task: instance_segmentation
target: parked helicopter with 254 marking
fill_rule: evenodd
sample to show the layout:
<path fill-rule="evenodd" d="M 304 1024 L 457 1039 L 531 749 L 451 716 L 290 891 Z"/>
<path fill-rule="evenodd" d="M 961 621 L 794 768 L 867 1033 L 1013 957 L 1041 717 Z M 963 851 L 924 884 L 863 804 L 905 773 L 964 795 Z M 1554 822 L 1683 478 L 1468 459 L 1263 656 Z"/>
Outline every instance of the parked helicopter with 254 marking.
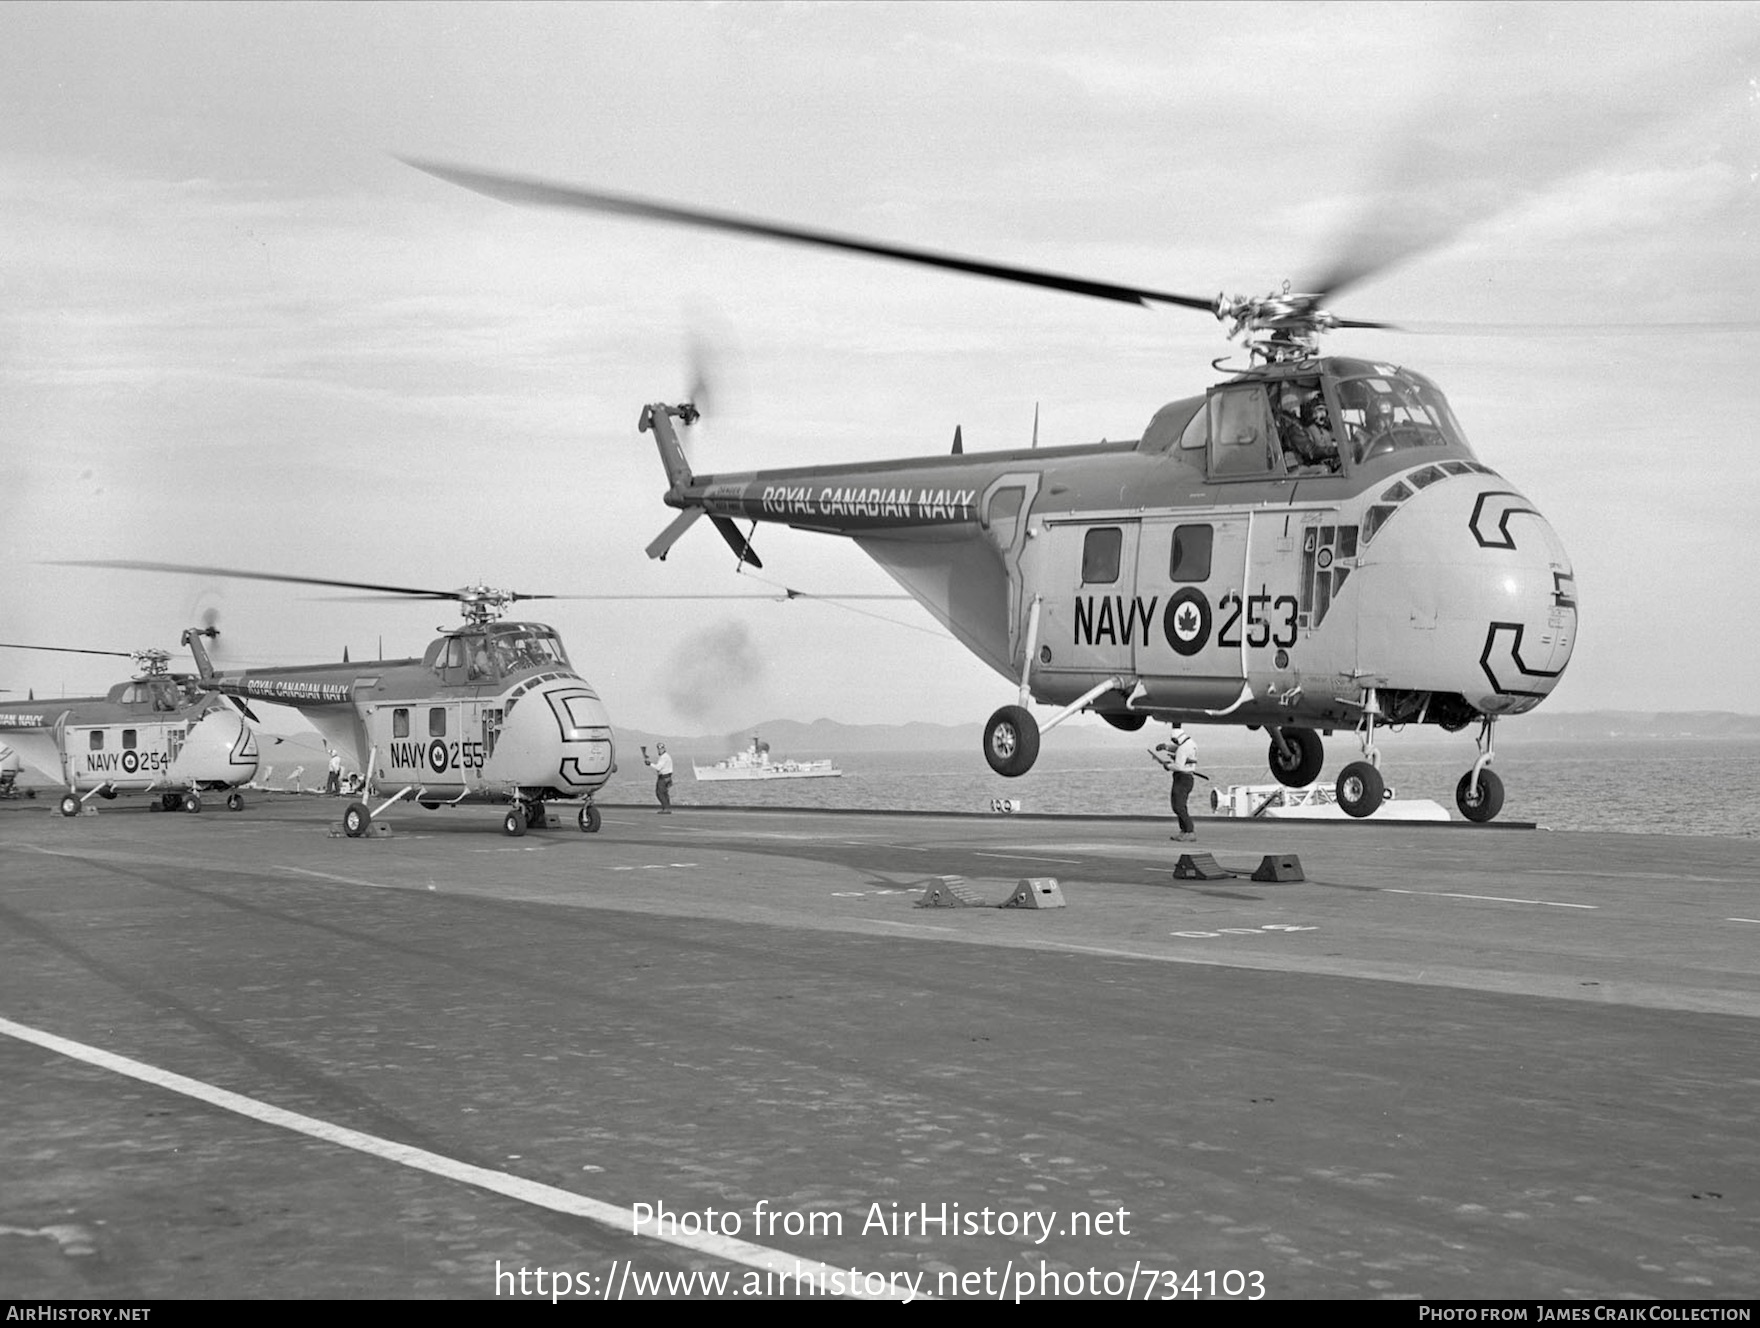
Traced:
<path fill-rule="evenodd" d="M 1163 406 L 1138 440 L 972 454 L 948 455 L 712 475 L 693 474 L 679 432 L 699 418 L 695 405 L 649 404 L 639 426 L 655 435 L 668 480 L 665 502 L 683 513 L 647 550 L 659 559 L 695 520 L 706 514 L 743 561 L 758 562 L 737 521 L 777 523 L 851 538 L 976 655 L 1019 686 L 1019 703 L 998 709 L 985 727 L 984 755 L 999 774 L 1019 777 L 1035 764 L 1041 732 L 1086 709 L 1129 731 L 1151 719 L 1264 727 L 1273 776 L 1291 788 L 1311 784 L 1323 769 L 1322 730 L 1355 729 L 1362 754 L 1337 776 L 1338 804 L 1353 816 L 1372 815 L 1386 795 L 1375 738 L 1379 725 L 1433 724 L 1451 732 L 1479 722 L 1478 757 L 1457 784 L 1456 803 L 1468 820 L 1489 821 L 1503 806 L 1503 784 L 1489 768 L 1495 720 L 1534 708 L 1557 686 L 1578 632 L 1574 572 L 1559 537 L 1530 501 L 1475 455 L 1441 391 L 1427 377 L 1387 361 L 1320 355 L 1319 336 L 1337 327 L 1385 328 L 1334 316 L 1324 301 L 1387 260 L 1350 254 L 1312 292 L 1211 299 L 1093 281 L 524 178 L 412 162 L 435 176 L 505 201 L 597 211 L 823 247 L 1126 303 L 1205 309 L 1248 341 L 1249 365 L 1206 391 Z M 1042 724 L 1026 708 L 1035 701 L 1060 708 Z"/>
<path fill-rule="evenodd" d="M 213 693 L 205 676 L 169 672 L 170 653 L 156 649 L 128 652 L 45 646 L 15 646 L 11 648 L 125 656 L 136 661 L 137 676 L 111 688 L 105 697 L 43 699 L 0 704 L 0 730 L 23 764 L 65 788 L 57 806 L 64 816 L 77 816 L 95 797 L 109 801 L 125 793 L 157 797 L 156 809 L 200 812 L 203 793 L 225 792 L 228 809 L 238 811 L 245 805 L 238 788 L 256 778 L 260 750 L 255 730 L 236 705 Z M 184 640 L 196 642 L 198 669 L 207 674 L 206 654 L 198 646 L 219 634 L 212 625 L 186 630 Z"/>

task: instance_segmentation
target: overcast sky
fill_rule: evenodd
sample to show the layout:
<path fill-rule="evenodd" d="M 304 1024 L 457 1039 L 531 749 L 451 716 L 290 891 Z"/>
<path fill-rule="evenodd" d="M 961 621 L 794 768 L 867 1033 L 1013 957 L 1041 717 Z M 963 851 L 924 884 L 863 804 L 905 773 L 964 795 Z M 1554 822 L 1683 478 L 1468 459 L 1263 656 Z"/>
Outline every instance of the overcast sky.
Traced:
<path fill-rule="evenodd" d="M 433 607 L 331 601 L 292 587 L 45 566 L 43 559 L 138 558 L 435 587 L 481 581 L 539 593 L 741 591 L 729 551 L 705 525 L 658 565 L 641 549 L 672 517 L 652 439 L 635 431 L 642 403 L 683 396 L 693 336 L 713 346 L 715 396 L 695 460 L 706 471 L 944 452 L 958 423 L 969 451 L 1026 444 L 1037 402 L 1046 444 L 1137 437 L 1159 404 L 1207 388 L 1229 344 L 1204 314 L 1123 306 L 639 222 L 515 209 L 409 170 L 392 153 L 525 173 L 1201 296 L 1313 281 L 1364 226 L 1400 261 L 1344 292 L 1337 311 L 1421 330 L 1335 334 L 1328 347 L 1420 368 L 1446 390 L 1478 453 L 1544 510 L 1574 558 L 1582 604 L 1581 641 L 1549 709 L 1760 709 L 1754 456 L 1760 409 L 1760 8 L 1753 5 L 373 5 L 5 5 L 0 23 L 0 640 L 120 649 L 175 644 L 180 627 L 217 608 L 229 659 L 270 664 L 417 652 L 454 617 Z M 1013 692 L 909 603 L 863 606 L 895 623 L 820 604 L 653 603 L 543 605 L 618 722 L 658 731 L 724 731 L 774 716 L 868 722 L 980 720 Z M 765 573 L 811 591 L 886 592 L 893 584 L 845 541 L 763 527 Z M 0 688 L 85 694 L 126 676 L 125 662 L 0 651 Z M 704 685 L 704 660 L 736 664 L 724 685 Z"/>

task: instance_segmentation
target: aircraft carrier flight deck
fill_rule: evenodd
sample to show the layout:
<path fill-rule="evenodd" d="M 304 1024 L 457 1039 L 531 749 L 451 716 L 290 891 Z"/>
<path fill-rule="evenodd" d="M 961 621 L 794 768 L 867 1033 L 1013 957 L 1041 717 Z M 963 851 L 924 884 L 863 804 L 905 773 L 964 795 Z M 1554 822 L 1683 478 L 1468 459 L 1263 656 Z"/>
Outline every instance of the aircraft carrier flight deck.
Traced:
<path fill-rule="evenodd" d="M 508 839 L 491 810 L 392 808 L 389 839 L 333 838 L 342 799 L 257 796 L 243 813 L 153 814 L 137 802 L 66 820 L 39 801 L 0 806 L 0 1288 L 20 1298 L 859 1296 L 1033 1298 L 1752 1298 L 1760 1294 L 1760 877 L 1750 841 L 1401 825 L 1199 822 L 1198 844 L 1172 843 L 1166 821 L 606 808 L 599 834 L 563 825 Z M 1183 880 L 1172 869 L 1196 850 L 1239 875 Z M 1302 879 L 1251 879 L 1266 856 L 1299 860 Z M 1002 908 L 1024 879 L 1044 906 Z"/>

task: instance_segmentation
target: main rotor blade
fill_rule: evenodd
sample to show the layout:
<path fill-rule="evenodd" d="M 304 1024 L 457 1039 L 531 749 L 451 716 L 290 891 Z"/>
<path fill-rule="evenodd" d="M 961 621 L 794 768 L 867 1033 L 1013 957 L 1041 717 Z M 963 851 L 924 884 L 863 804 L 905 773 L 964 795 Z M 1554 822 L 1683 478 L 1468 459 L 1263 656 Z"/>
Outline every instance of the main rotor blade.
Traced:
<path fill-rule="evenodd" d="M 1386 270 L 1443 247 L 1482 223 L 1507 214 L 1560 182 L 1722 97 L 1751 96 L 1753 62 L 1760 53 L 1760 31 L 1739 6 L 1710 7 L 1694 22 L 1668 27 L 1648 7 L 1497 6 L 1468 8 L 1469 30 L 1449 48 L 1447 70 L 1432 81 L 1424 105 L 1414 109 L 1361 192 L 1354 217 L 1332 246 L 1333 259 L 1310 289 L 1323 300 Z"/>
<path fill-rule="evenodd" d="M 289 584 L 306 585 L 377 592 L 383 595 L 443 600 L 458 599 L 457 592 L 268 573 L 238 569 L 132 560 L 68 560 L 53 562 L 49 565 L 89 567 L 214 576 Z M 530 595 L 516 598 L 536 598 Z"/>
<path fill-rule="evenodd" d="M 445 181 L 505 202 L 616 214 L 833 249 L 1140 306 L 1156 303 L 1215 312 L 1216 299 L 1169 293 L 990 262 L 837 233 L 775 223 L 731 213 L 681 207 L 675 204 L 548 182 L 534 178 L 493 173 L 402 157 L 404 163 Z"/>
<path fill-rule="evenodd" d="M 131 652 L 48 646 L 11 643 L 0 643 L 0 648 L 8 648 L 69 653 L 81 653 L 132 658 Z"/>

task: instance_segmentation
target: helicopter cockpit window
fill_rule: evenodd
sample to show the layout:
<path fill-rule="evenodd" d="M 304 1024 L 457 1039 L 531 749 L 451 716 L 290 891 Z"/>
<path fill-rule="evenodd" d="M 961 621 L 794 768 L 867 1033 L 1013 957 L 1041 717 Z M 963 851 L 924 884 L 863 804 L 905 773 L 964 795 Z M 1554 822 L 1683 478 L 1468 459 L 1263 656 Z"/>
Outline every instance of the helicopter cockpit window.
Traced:
<path fill-rule="evenodd" d="M 1205 448 L 1209 435 L 1209 415 L 1207 410 L 1200 409 L 1196 412 L 1186 426 L 1179 440 L 1179 450 L 1190 451 Z"/>
<path fill-rule="evenodd" d="M 1211 395 L 1209 410 L 1210 478 L 1264 476 L 1274 469 L 1274 431 L 1264 384 L 1253 383 L 1218 390 Z"/>
<path fill-rule="evenodd" d="M 1348 379 L 1336 385 L 1344 433 L 1357 463 L 1401 450 L 1444 446 L 1467 447 L 1466 441 L 1441 392 L 1426 384 L 1395 374 Z"/>
<path fill-rule="evenodd" d="M 1170 559 L 1170 579 L 1177 583 L 1200 583 L 1210 580 L 1214 528 L 1207 524 L 1199 525 L 1183 525 L 1176 528 L 1173 535 Z"/>
<path fill-rule="evenodd" d="M 554 633 L 528 629 L 496 639 L 496 646 L 505 670 L 541 667 L 569 667 L 560 639 Z"/>
<path fill-rule="evenodd" d="M 466 662 L 465 644 L 459 637 L 450 637 L 445 639 L 443 646 L 437 652 L 433 666 L 435 672 L 443 675 L 450 670 L 465 668 Z"/>
<path fill-rule="evenodd" d="M 1122 546 L 1122 530 L 1116 526 L 1091 529 L 1085 535 L 1083 550 L 1082 577 L 1083 584 L 1110 584 L 1117 581 L 1120 569 Z"/>

